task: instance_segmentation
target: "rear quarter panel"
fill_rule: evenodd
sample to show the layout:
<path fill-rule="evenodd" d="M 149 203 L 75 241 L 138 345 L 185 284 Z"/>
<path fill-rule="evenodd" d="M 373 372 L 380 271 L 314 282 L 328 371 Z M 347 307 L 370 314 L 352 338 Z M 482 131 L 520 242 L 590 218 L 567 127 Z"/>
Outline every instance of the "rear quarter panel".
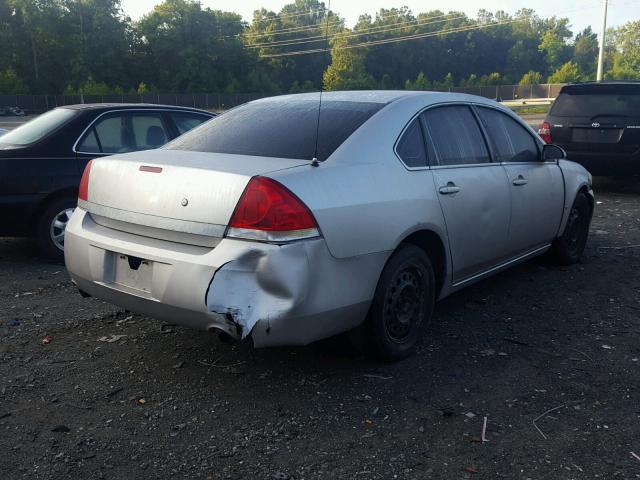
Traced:
<path fill-rule="evenodd" d="M 272 177 L 283 183 L 304 201 L 314 213 L 332 255 L 337 258 L 345 258 L 379 252 L 392 252 L 404 238 L 416 231 L 427 229 L 439 235 L 443 244 L 447 245 L 445 224 L 432 179 L 432 172 L 427 169 L 409 171 L 394 154 L 394 144 L 405 126 L 419 110 L 432 103 L 421 94 L 396 101 L 383 108 L 353 134 L 324 162 L 317 167 L 301 167 L 274 173 Z"/>

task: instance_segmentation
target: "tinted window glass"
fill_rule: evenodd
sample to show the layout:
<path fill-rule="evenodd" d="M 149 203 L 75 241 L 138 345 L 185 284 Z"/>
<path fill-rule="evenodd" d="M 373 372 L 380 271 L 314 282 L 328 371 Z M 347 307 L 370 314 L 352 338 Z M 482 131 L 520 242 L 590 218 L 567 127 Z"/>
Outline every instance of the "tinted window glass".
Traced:
<path fill-rule="evenodd" d="M 84 135 L 84 139 L 78 144 L 77 150 L 80 152 L 93 153 L 101 153 L 101 149 L 98 143 L 96 134 L 93 128 Z"/>
<path fill-rule="evenodd" d="M 454 165 L 484 163 L 489 162 L 488 152 L 482 134 L 470 109 L 465 106 L 449 106 L 434 108 L 426 111 L 423 115 L 429 131 L 429 141 L 433 143 L 440 165 Z"/>
<path fill-rule="evenodd" d="M 505 114 L 494 109 L 482 108 L 478 108 L 480 116 L 492 142 L 492 146 L 496 156 L 496 161 L 501 162 L 513 161 L 514 162 L 535 162 L 539 160 L 539 155 L 536 143 L 531 134 L 522 126 Z"/>
<path fill-rule="evenodd" d="M 25 145 L 33 143 L 43 138 L 49 133 L 65 124 L 77 115 L 77 111 L 65 108 L 57 108 L 39 116 L 2 136 L 0 142 L 16 145 Z"/>
<path fill-rule="evenodd" d="M 570 88 L 559 95 L 552 106 L 550 114 L 556 116 L 572 116 L 592 118 L 599 116 L 613 116 L 632 117 L 636 118 L 640 116 L 640 86 L 606 85 L 601 86 Z"/>
<path fill-rule="evenodd" d="M 102 148 L 102 153 L 121 153 L 135 151 L 131 132 L 127 125 L 125 116 L 110 116 L 102 119 L 97 122 L 94 127 L 99 142 Z"/>
<path fill-rule="evenodd" d="M 252 102 L 233 109 L 211 120 L 169 143 L 166 148 L 172 149 L 298 159 L 312 159 L 314 155 L 318 123 L 318 101 L 312 100 L 287 98 L 278 100 Z M 338 101 L 322 101 L 318 140 L 318 160 L 325 160 L 359 127 L 385 104 L 381 103 Z"/>
<path fill-rule="evenodd" d="M 175 124 L 179 134 L 181 135 L 206 121 L 211 118 L 203 115 L 187 113 L 181 113 L 177 112 L 175 113 L 171 113 L 169 114 Z"/>
<path fill-rule="evenodd" d="M 168 139 L 160 115 L 150 114 L 137 114 L 131 116 L 131 127 L 134 138 L 136 150 L 144 150 L 157 148 L 165 144 Z"/>
<path fill-rule="evenodd" d="M 424 141 L 421 127 L 417 118 L 409 126 L 404 132 L 396 147 L 396 151 L 407 167 L 423 167 L 427 165 L 427 160 Z"/>

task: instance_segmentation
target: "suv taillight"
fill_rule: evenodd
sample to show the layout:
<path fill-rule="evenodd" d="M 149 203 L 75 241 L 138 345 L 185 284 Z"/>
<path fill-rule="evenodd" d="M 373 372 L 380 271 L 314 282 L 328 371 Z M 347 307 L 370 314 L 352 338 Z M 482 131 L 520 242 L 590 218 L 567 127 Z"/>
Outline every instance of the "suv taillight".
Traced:
<path fill-rule="evenodd" d="M 227 228 L 226 236 L 231 237 L 263 241 L 280 242 L 310 238 L 319 236 L 318 224 L 309 209 L 301 200 L 285 187 L 276 181 L 265 177 L 253 177 L 249 182 L 236 207 Z"/>
<path fill-rule="evenodd" d="M 90 172 L 93 160 L 91 160 L 86 164 L 80 183 L 78 193 L 78 200 L 88 201 L 89 185 L 89 180 Z"/>
<path fill-rule="evenodd" d="M 541 125 L 538 131 L 539 136 L 541 137 L 546 144 L 551 144 L 552 142 L 551 130 L 551 126 L 548 122 L 544 121 Z"/>

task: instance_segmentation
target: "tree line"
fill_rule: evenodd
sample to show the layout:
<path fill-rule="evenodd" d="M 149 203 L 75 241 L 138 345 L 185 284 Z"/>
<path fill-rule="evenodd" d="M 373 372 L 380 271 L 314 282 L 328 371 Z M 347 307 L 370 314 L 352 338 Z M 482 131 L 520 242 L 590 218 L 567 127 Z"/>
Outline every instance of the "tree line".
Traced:
<path fill-rule="evenodd" d="M 276 12 L 265 9 L 255 10 L 252 21 L 247 23 L 236 13 L 210 9 L 193 0 L 165 0 L 136 22 L 124 14 L 119 0 L 0 0 L 0 94 L 82 93 L 89 94 L 170 92 L 191 93 L 215 92 L 272 94 L 330 89 L 423 89 L 459 86 L 554 83 L 595 79 L 599 37 L 589 27 L 574 34 L 568 18 L 559 17 L 541 18 L 532 10 L 524 9 L 513 14 L 480 10 L 474 19 L 461 12 L 436 10 L 415 14 L 407 8 L 381 9 L 375 16 L 361 15 L 354 28 L 348 28 L 338 12 L 329 10 L 318 0 L 296 0 Z M 632 21 L 610 30 L 605 51 L 605 76 L 611 79 L 640 79 L 640 21 Z"/>

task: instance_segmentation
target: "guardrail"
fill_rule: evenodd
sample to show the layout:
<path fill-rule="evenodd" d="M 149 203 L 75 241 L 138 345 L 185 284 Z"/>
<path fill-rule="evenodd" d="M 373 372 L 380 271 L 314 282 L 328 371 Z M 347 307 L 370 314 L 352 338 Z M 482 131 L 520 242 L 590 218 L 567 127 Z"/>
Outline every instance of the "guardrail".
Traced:
<path fill-rule="evenodd" d="M 16 106 L 28 112 L 42 112 L 58 106 L 87 103 L 147 103 L 173 105 L 198 108 L 210 110 L 223 110 L 269 95 L 256 93 L 227 94 L 221 93 L 199 93 L 189 94 L 159 93 L 140 95 L 119 94 L 101 95 L 0 95 L 0 106 Z M 551 101 L 556 97 L 564 84 L 541 84 L 537 85 L 505 85 L 470 87 L 435 88 L 431 90 L 473 94 L 505 102 L 537 99 Z"/>

